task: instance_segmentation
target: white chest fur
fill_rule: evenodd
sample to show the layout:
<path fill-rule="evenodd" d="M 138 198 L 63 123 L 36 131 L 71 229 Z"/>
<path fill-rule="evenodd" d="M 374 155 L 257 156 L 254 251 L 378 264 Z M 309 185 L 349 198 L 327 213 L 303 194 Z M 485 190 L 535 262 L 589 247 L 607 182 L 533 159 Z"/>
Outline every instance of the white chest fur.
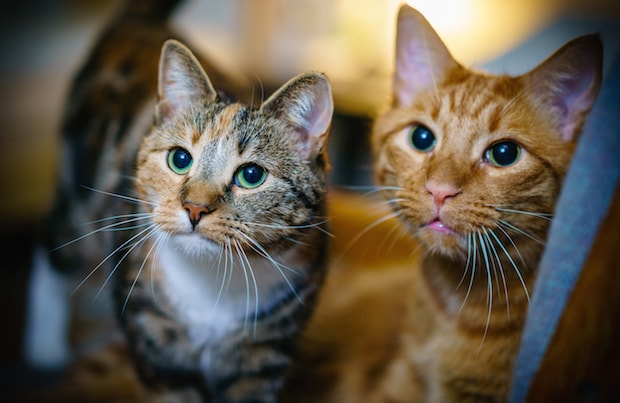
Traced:
<path fill-rule="evenodd" d="M 162 275 L 162 287 L 166 297 L 178 314 L 177 318 L 188 327 L 190 336 L 195 343 L 200 344 L 219 339 L 232 330 L 240 326 L 248 332 L 252 331 L 255 313 L 283 292 L 289 292 L 287 281 L 284 276 L 292 276 L 286 270 L 287 262 L 278 260 L 282 267 L 260 256 L 246 256 L 233 247 L 221 251 L 215 246 L 198 255 L 187 254 L 187 245 L 179 246 L 178 241 L 168 241 L 159 252 L 158 265 Z M 191 235 L 191 239 L 184 239 L 183 242 L 207 242 Z"/>

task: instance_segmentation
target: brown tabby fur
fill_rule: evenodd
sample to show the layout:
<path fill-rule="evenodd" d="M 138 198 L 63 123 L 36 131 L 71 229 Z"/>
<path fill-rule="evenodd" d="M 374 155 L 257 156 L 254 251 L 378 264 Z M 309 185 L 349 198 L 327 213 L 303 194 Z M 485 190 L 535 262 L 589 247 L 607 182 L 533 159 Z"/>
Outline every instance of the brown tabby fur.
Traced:
<path fill-rule="evenodd" d="M 325 272 L 328 235 L 326 228 L 327 141 L 333 109 L 330 81 L 321 73 L 304 73 L 290 80 L 258 106 L 238 101 L 222 91 L 233 87 L 228 80 L 210 83 L 222 76 L 207 65 L 203 65 L 167 26 L 167 17 L 178 1 L 128 0 L 106 29 L 73 82 L 63 126 L 62 164 L 57 196 L 42 235 L 42 247 L 35 264 L 34 274 L 47 273 L 48 278 L 63 277 L 51 287 L 36 274 L 31 282 L 32 316 L 28 337 L 29 357 L 34 365 L 61 365 L 73 359 L 70 377 L 91 379 L 75 369 L 108 368 L 128 362 L 123 354 L 129 352 L 144 381 L 161 392 L 162 399 L 173 398 L 166 391 L 177 389 L 191 394 L 191 400 L 223 402 L 274 402 L 285 378 L 297 337 L 308 319 Z M 46 317 L 48 301 L 65 303 L 74 332 L 66 340 L 63 326 Z M 68 345 L 66 357 L 49 356 L 49 339 L 58 350 Z M 179 169 L 184 155 L 192 163 Z M 49 323 L 61 331 L 46 333 Z M 61 387 L 60 396 L 72 396 Z M 128 380 L 136 374 L 126 370 Z M 177 399 L 188 401 L 182 393 Z"/>
<path fill-rule="evenodd" d="M 595 35 L 571 41 L 535 69 L 519 77 L 495 76 L 467 69 L 454 60 L 428 22 L 415 10 L 404 5 L 399 13 L 393 103 L 375 122 L 372 137 L 376 180 L 392 210 L 383 214 L 400 218 L 404 230 L 416 239 L 399 254 L 403 259 L 382 264 L 344 257 L 334 262 L 335 267 L 322 294 L 318 310 L 302 344 L 299 375 L 288 389 L 292 401 L 353 402 L 498 402 L 506 400 L 514 362 L 548 226 L 578 135 L 601 84 L 601 42 Z M 523 149 L 515 163 L 505 167 L 493 165 L 486 151 L 502 140 L 514 142 Z M 429 152 L 420 152 L 409 143 L 412 130 L 420 124 L 430 129 L 437 141 Z"/>

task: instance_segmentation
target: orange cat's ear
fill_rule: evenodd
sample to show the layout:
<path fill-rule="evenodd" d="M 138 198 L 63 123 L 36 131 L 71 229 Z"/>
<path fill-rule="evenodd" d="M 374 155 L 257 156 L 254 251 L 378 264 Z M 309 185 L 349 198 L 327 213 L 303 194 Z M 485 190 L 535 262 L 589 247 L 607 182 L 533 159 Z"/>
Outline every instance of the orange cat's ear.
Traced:
<path fill-rule="evenodd" d="M 320 73 L 307 73 L 295 77 L 285 84 L 261 105 L 261 111 L 275 115 L 285 120 L 296 129 L 298 136 L 296 140 L 301 157 L 305 160 L 311 160 L 324 151 L 334 109 L 331 87 L 330 83 L 326 76 Z"/>
<path fill-rule="evenodd" d="M 527 86 L 533 89 L 534 94 L 538 100 L 555 112 L 563 139 L 567 141 L 575 141 L 579 135 L 587 114 L 591 108 L 597 96 L 601 84 L 603 51 L 601 39 L 598 35 L 588 35 L 570 41 L 532 71 L 524 76 Z"/>
<path fill-rule="evenodd" d="M 404 4 L 400 9 L 397 22 L 396 53 L 395 72 L 393 85 L 394 103 L 399 106 L 409 106 L 420 91 L 436 87 L 445 79 L 449 71 L 459 66 L 450 53 L 436 32 L 425 18 L 416 10 Z"/>
<path fill-rule="evenodd" d="M 216 99 L 217 94 L 199 62 L 188 48 L 176 40 L 167 40 L 162 47 L 159 66 L 158 99 L 156 118 L 158 122 L 171 117 L 179 111 L 199 102 L 212 102 Z"/>

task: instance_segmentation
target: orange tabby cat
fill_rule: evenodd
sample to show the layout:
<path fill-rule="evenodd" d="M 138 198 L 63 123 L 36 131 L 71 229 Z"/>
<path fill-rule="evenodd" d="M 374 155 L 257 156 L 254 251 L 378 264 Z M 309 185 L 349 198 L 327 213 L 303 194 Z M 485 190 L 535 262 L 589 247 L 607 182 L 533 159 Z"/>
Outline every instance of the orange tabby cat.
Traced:
<path fill-rule="evenodd" d="M 404 228 L 417 242 L 401 243 L 391 251 L 375 250 L 389 246 L 389 232 L 379 234 L 374 246 L 352 244 L 355 256 L 335 258 L 335 267 L 326 284 L 318 309 L 302 345 L 298 373 L 291 378 L 287 397 L 294 401 L 349 402 L 421 402 L 506 401 L 510 385 L 513 365 L 547 231 L 564 176 L 584 120 L 598 92 L 601 79 L 602 47 L 598 36 L 581 37 L 567 44 L 536 68 L 520 77 L 496 76 L 467 69 L 455 61 L 429 23 L 416 10 L 404 5 L 399 12 L 392 105 L 375 121 L 372 137 L 376 179 L 391 209 L 381 214 L 397 216 Z M 358 211 L 333 210 L 336 237 L 341 224 L 375 207 L 369 204 Z M 363 257 L 374 254 L 392 257 L 381 262 Z"/>

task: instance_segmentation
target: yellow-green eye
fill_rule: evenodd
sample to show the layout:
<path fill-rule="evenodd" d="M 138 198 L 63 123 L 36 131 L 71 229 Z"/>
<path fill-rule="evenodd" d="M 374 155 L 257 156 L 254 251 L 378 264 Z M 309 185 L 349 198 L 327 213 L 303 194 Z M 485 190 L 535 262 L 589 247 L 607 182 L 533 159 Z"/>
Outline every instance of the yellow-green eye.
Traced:
<path fill-rule="evenodd" d="M 170 169 L 175 173 L 181 175 L 188 173 L 192 165 L 193 160 L 191 154 L 186 150 L 182 148 L 177 147 L 172 149 L 168 152 L 167 162 Z"/>
<path fill-rule="evenodd" d="M 434 147 L 436 143 L 436 139 L 433 133 L 426 126 L 420 125 L 415 125 L 409 133 L 409 140 L 412 146 L 417 150 L 421 152 L 430 152 Z"/>
<path fill-rule="evenodd" d="M 234 183 L 238 186 L 245 189 L 252 189 L 257 187 L 263 184 L 267 177 L 267 171 L 262 167 L 258 165 L 254 164 L 248 164 L 240 167 L 235 174 L 234 179 Z"/>
<path fill-rule="evenodd" d="M 497 143 L 496 143 L 486 150 L 485 155 L 485 160 L 489 163 L 497 167 L 507 167 L 517 162 L 520 158 L 522 149 L 518 144 L 512 141 L 502 141 Z"/>

